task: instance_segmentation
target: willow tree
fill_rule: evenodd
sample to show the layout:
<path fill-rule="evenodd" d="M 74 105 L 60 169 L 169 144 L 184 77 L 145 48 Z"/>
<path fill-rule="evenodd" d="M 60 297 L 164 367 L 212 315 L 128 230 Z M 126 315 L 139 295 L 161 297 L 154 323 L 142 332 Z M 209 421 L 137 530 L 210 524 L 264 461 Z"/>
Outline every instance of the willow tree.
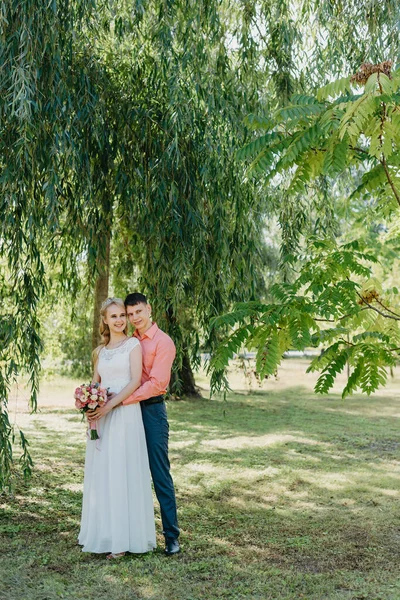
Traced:
<path fill-rule="evenodd" d="M 93 265 L 98 251 L 97 224 L 101 215 L 97 204 L 92 202 L 93 167 L 88 150 L 89 143 L 102 141 L 102 105 L 92 73 L 96 68 L 88 51 L 85 25 L 92 14 L 92 2 L 80 0 L 49 5 L 45 2 L 3 2 L 0 8 L 0 116 L 1 223 L 0 238 L 2 301 L 0 328 L 0 488 L 9 484 L 12 460 L 11 440 L 14 435 L 7 416 L 7 399 L 11 385 L 20 373 L 27 373 L 31 389 L 31 407 L 35 411 L 40 369 L 41 338 L 38 306 L 50 283 L 44 264 L 57 264 L 59 289 L 72 296 L 79 282 L 76 267 L 77 260 L 83 251 L 91 247 L 90 260 Z M 25 474 L 30 472 L 31 462 L 23 433 L 19 433 L 23 449 L 22 464 Z"/>
<path fill-rule="evenodd" d="M 134 86 L 143 102 L 143 85 L 162 85 L 161 106 L 173 124 L 172 97 L 168 103 L 168 62 L 163 61 L 164 72 L 149 71 L 145 62 L 141 63 L 142 47 L 133 44 L 134 35 L 129 36 L 130 49 L 122 42 L 128 32 L 139 32 L 148 17 L 146 48 L 154 47 L 159 57 L 167 46 L 160 41 L 172 36 L 172 15 L 163 3 L 149 3 L 147 13 L 138 5 L 126 20 L 109 12 L 109 6 L 102 5 L 95 13 L 93 3 L 82 1 L 47 4 L 27 0 L 18 3 L 7 1 L 1 5 L 1 137 L 1 199 L 4 218 L 1 225 L 2 288 L 3 296 L 1 327 L 1 425 L 0 429 L 1 487 L 10 482 L 12 432 L 7 415 L 7 398 L 11 384 L 20 373 L 28 372 L 31 385 L 31 405 L 35 410 L 40 368 L 41 338 L 37 307 L 48 286 L 53 284 L 44 268 L 46 261 L 57 266 L 60 288 L 73 299 L 79 280 L 76 266 L 84 255 L 88 258 L 90 271 L 106 280 L 107 260 L 114 210 L 121 220 L 136 212 L 143 197 L 152 215 L 157 215 L 158 202 L 163 202 L 159 212 L 164 212 L 169 193 L 150 196 L 156 182 L 165 191 L 169 184 L 169 170 L 166 162 L 157 179 L 153 180 L 151 161 L 157 161 L 162 148 L 179 135 L 179 126 L 158 142 L 157 152 L 143 147 L 142 130 L 150 132 L 146 139 L 150 143 L 153 114 L 159 107 L 136 102 L 126 84 L 133 80 L 124 71 L 124 61 L 112 62 L 114 57 L 95 44 L 96 40 L 109 42 L 114 32 L 125 53 L 136 52 L 134 64 L 145 67 L 145 77 L 137 70 Z M 177 200 L 181 203 L 182 213 L 177 215 L 178 226 L 183 233 L 185 220 L 190 224 L 193 215 L 199 214 L 207 189 L 207 182 L 202 184 L 203 195 L 190 192 L 185 196 L 185 185 L 195 183 L 194 170 L 202 168 L 201 161 L 206 159 L 206 138 L 191 165 L 191 175 L 185 184 L 183 162 L 179 167 Z M 172 304 L 168 295 L 172 289 L 190 288 L 196 274 L 195 287 L 199 288 L 199 274 L 185 257 L 187 269 L 183 261 L 175 273 L 178 277 L 159 298 L 156 289 L 152 295 L 164 307 L 170 328 L 174 327 L 180 317 L 175 310 L 180 302 L 179 294 L 174 295 Z M 193 255 L 193 239 L 207 225 L 197 220 L 186 239 L 185 253 Z M 153 229 L 150 243 L 142 226 L 139 238 L 147 253 L 157 234 Z M 23 468 L 28 474 L 31 463 L 22 431 Z M 221 298 L 229 293 L 227 277 L 213 280 L 219 285 Z M 212 237 L 201 248 L 206 254 L 203 264 L 212 260 Z M 209 197 L 204 213 L 209 221 L 218 213 Z M 233 217 L 228 236 L 223 239 L 226 248 L 238 228 Z M 165 220 L 156 220 L 159 240 L 165 231 Z M 196 123 L 186 121 L 185 145 Z M 152 266 L 153 255 L 142 261 L 144 274 Z M 148 164 L 144 185 L 139 170 L 146 160 Z M 152 273 L 148 285 L 161 277 L 158 271 Z M 203 22 L 204 33 L 213 21 L 207 17 Z M 203 111 L 197 124 L 204 123 L 207 113 Z M 209 8 L 200 4 L 196 15 L 201 18 L 202 8 Z M 195 83 L 191 83 L 191 92 L 196 94 Z M 190 306 L 197 319 L 196 306 Z M 181 355 L 186 354 L 183 342 Z"/>
<path fill-rule="evenodd" d="M 31 404 L 35 409 L 40 365 L 41 340 L 37 306 L 51 284 L 44 263 L 56 264 L 60 289 L 72 298 L 80 281 L 76 266 L 84 257 L 93 280 L 98 273 L 106 284 L 109 237 L 121 231 L 122 242 L 134 247 L 143 282 L 165 323 L 179 343 L 181 365 L 189 345 L 195 355 L 197 331 L 203 332 L 210 316 L 224 310 L 232 300 L 254 296 L 259 277 L 257 254 L 263 215 L 261 187 L 255 182 L 242 182 L 242 168 L 233 151 L 247 141 L 241 119 L 247 112 L 276 108 L 278 102 L 303 86 L 307 73 L 300 63 L 309 15 L 317 3 L 305 2 L 302 10 L 293 15 L 290 2 L 198 2 L 149 0 L 133 4 L 123 1 L 96 4 L 93 0 L 61 0 L 50 4 L 42 0 L 5 0 L 0 7 L 0 176 L 2 217 L 0 245 L 2 303 L 0 377 L 1 408 L 0 419 L 0 486 L 9 482 L 11 463 L 11 430 L 7 415 L 7 399 L 11 383 L 21 371 L 29 374 L 32 389 Z M 389 2 L 381 2 L 374 22 L 389 20 Z M 31 468 L 24 439 L 22 435 L 25 471 Z M 317 36 L 316 41 L 326 65 L 330 58 Z M 317 11 L 319 22 L 329 26 L 330 15 Z M 106 285 L 98 285 L 101 294 L 105 294 Z M 361 13 L 356 5 L 353 15 Z"/>
<path fill-rule="evenodd" d="M 189 5 L 184 2 L 176 3 L 160 15 L 155 2 L 142 19 L 138 28 L 119 31 L 113 39 L 108 52 L 110 78 L 125 100 L 121 112 L 120 148 L 130 148 L 121 152 L 119 170 L 124 187 L 123 200 L 116 209 L 117 219 L 125 224 L 116 235 L 122 236 L 131 247 L 133 261 L 139 266 L 141 285 L 151 298 L 155 314 L 160 324 L 171 334 L 177 345 L 178 356 L 174 390 L 181 393 L 196 393 L 190 362 L 197 359 L 200 341 L 206 335 L 209 319 L 228 307 L 233 300 L 253 297 L 256 286 L 261 283 L 262 221 L 262 202 L 255 186 L 242 183 L 243 170 L 231 149 L 239 138 L 246 139 L 241 119 L 243 109 L 258 105 L 253 90 L 243 88 L 238 69 L 224 43 L 224 27 L 216 6 Z M 239 289 L 236 284 L 239 279 L 243 282 Z"/>

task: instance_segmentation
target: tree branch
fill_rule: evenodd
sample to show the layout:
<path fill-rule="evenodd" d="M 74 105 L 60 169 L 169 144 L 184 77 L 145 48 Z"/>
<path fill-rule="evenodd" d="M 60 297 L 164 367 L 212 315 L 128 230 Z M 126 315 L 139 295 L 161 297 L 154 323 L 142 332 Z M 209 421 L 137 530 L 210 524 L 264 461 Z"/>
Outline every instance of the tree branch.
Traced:
<path fill-rule="evenodd" d="M 356 291 L 356 293 L 364 304 L 365 304 L 372 310 L 373 310 L 384 317 L 398 321 L 400 321 L 400 317 L 389 315 L 384 313 L 377 308 L 373 306 L 369 303 L 363 297 L 360 293 Z"/>
<path fill-rule="evenodd" d="M 347 340 L 345 340 L 342 338 L 338 338 L 338 341 L 340 341 L 344 343 L 344 344 L 349 346 L 353 346 L 353 347 L 357 345 L 355 344 L 354 344 Z"/>
<path fill-rule="evenodd" d="M 380 161 L 384 169 L 387 179 L 395 197 L 400 207 L 400 195 L 395 187 L 389 172 L 387 165 L 385 156 L 382 151 L 382 157 Z M 381 147 L 383 146 L 383 135 L 384 123 L 386 116 L 386 105 L 384 102 L 382 106 L 383 109 L 381 119 L 381 132 L 379 137 L 380 141 Z M 378 82 L 381 93 L 383 95 L 382 87 L 379 78 L 379 72 L 378 75 Z"/>
<path fill-rule="evenodd" d="M 323 322 L 336 322 L 336 320 L 342 321 L 344 319 L 348 317 L 354 316 L 354 313 L 348 313 L 342 316 L 337 319 L 328 319 L 318 318 L 314 318 L 314 321 Z M 367 306 L 363 308 L 359 310 L 359 312 L 367 310 L 371 307 Z"/>
<path fill-rule="evenodd" d="M 400 318 L 400 315 L 389 308 L 383 304 L 380 300 L 376 299 L 375 299 L 380 305 L 383 308 L 392 314 Z"/>
<path fill-rule="evenodd" d="M 394 195 L 400 207 L 400 196 L 394 185 L 393 181 L 392 180 L 387 166 L 385 157 L 383 153 L 382 154 L 382 158 L 380 161 L 383 167 L 389 184 L 392 189 Z"/>
<path fill-rule="evenodd" d="M 359 152 L 360 152 L 369 156 L 369 152 L 367 150 L 357 147 L 350 146 L 351 150 L 353 150 Z"/>

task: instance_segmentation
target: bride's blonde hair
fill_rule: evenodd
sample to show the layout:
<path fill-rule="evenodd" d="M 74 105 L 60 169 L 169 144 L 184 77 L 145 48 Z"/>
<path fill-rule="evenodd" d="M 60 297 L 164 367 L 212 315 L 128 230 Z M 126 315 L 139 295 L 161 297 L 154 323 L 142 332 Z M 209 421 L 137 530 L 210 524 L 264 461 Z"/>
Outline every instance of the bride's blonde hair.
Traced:
<path fill-rule="evenodd" d="M 125 306 L 124 301 L 120 298 L 111 297 L 106 299 L 101 305 L 100 314 L 101 319 L 100 320 L 99 330 L 101 337 L 101 346 L 104 346 L 108 344 L 110 340 L 110 332 L 109 327 L 104 321 L 108 307 L 114 304 L 125 310 Z M 128 326 L 127 324 L 123 332 L 126 336 L 128 330 Z"/>

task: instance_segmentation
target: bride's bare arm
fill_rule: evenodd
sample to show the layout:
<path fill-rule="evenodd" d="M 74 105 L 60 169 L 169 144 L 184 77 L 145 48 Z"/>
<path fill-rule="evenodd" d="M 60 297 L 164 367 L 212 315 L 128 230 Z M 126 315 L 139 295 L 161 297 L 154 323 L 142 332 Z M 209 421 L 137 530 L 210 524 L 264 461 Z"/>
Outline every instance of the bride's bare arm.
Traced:
<path fill-rule="evenodd" d="M 119 393 L 114 395 L 104 406 L 93 411 L 88 418 L 90 421 L 102 418 L 129 396 L 140 386 L 142 370 L 142 352 L 140 344 L 137 344 L 131 351 L 129 356 L 130 362 L 131 380 Z"/>
<path fill-rule="evenodd" d="M 101 381 L 100 374 L 99 376 L 98 369 L 98 362 L 99 352 L 103 346 L 99 346 L 93 351 L 92 358 L 94 365 L 94 371 L 92 379 L 92 383 L 100 383 Z"/>

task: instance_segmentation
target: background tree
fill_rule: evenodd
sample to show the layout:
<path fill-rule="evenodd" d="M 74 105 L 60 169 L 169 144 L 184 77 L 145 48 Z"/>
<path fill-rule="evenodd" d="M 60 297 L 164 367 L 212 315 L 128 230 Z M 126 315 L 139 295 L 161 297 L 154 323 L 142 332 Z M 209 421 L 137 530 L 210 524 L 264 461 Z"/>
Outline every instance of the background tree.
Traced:
<path fill-rule="evenodd" d="M 12 458 L 11 443 L 12 430 L 7 416 L 7 399 L 10 386 L 20 372 L 27 372 L 31 388 L 31 406 L 35 410 L 42 344 L 38 316 L 39 303 L 48 288 L 43 259 L 45 255 L 59 260 L 67 289 L 73 287 L 75 279 L 74 259 L 82 245 L 70 236 L 71 224 L 75 224 L 76 200 L 87 197 L 76 193 L 77 182 L 85 189 L 84 182 L 72 176 L 80 154 L 79 137 L 84 121 L 95 114 L 96 100 L 90 95 L 84 69 L 72 52 L 74 36 L 91 9 L 91 3 L 77 0 L 74 4 L 62 3 L 58 6 L 28 1 L 17 3 L 7 1 L 2 3 L 0 23 L 0 104 L 1 124 L 0 147 L 1 188 L 0 201 L 2 216 L 0 238 L 0 252 L 2 259 L 3 302 L 0 325 L 0 398 L 0 488 L 9 484 Z M 29 473 L 31 461 L 22 431 L 19 437 L 23 448 L 22 466 L 25 473 Z M 76 96 L 77 87 L 81 93 Z"/>
<path fill-rule="evenodd" d="M 179 4 L 164 13 L 156 30 L 154 26 L 155 15 L 148 14 L 141 23 L 141 37 L 132 32 L 124 42 L 131 48 L 147 39 L 152 39 L 152 45 L 140 61 L 135 60 L 139 51 L 123 55 L 114 73 L 118 79 L 120 73 L 126 74 L 123 83 L 128 112 L 123 140 L 129 140 L 133 121 L 136 136 L 131 145 L 133 156 L 125 155 L 123 168 L 129 187 L 118 210 L 118 219 L 129 223 L 124 232 L 128 237 L 135 233 L 139 242 L 135 245 L 134 254 L 141 274 L 140 283 L 151 299 L 157 320 L 172 336 L 178 347 L 177 373 L 174 390 L 181 393 L 196 393 L 190 362 L 197 359 L 200 339 L 206 335 L 209 319 L 228 306 L 232 299 L 251 297 L 260 281 L 260 253 L 263 247 L 261 221 L 252 215 L 263 206 L 254 186 L 242 184 L 242 169 L 232 151 L 233 141 L 246 134 L 239 118 L 241 107 L 251 105 L 244 90 L 238 92 L 237 70 L 231 63 L 228 50 L 221 42 L 223 25 L 212 7 L 204 17 L 194 6 Z M 243 283 L 239 291 L 235 282 L 240 278 Z M 173 23 L 179 23 L 172 38 Z M 117 46 L 122 42 L 117 37 L 114 42 Z"/>
<path fill-rule="evenodd" d="M 216 324 L 239 325 L 219 349 L 213 360 L 215 386 L 219 385 L 218 376 L 234 353 L 244 344 L 257 348 L 257 369 L 262 377 L 275 373 L 284 351 L 292 347 L 301 349 L 314 344 L 327 346 L 319 357 L 313 361 L 309 369 L 322 371 L 316 386 L 316 392 L 326 393 L 333 385 L 336 376 L 348 363 L 353 369 L 343 392 L 343 398 L 358 388 L 369 394 L 386 382 L 386 367 L 393 367 L 398 357 L 400 337 L 400 311 L 397 286 L 386 288 L 373 274 L 370 264 L 378 261 L 376 240 L 372 248 L 375 252 L 368 251 L 368 237 L 363 235 L 361 239 L 342 244 L 334 236 L 311 239 L 306 249 L 307 258 L 294 282 L 272 286 L 271 294 L 277 302 L 269 304 L 251 303 L 239 305 L 236 312 L 216 320 Z M 361 180 L 350 198 L 362 198 L 371 212 L 371 202 L 376 220 L 382 223 L 392 223 L 394 230 L 386 233 L 386 256 L 398 246 L 399 198 L 398 153 L 400 141 L 399 100 L 400 72 L 391 73 L 391 62 L 376 65 L 364 64 L 355 76 L 341 79 L 320 89 L 315 96 L 295 96 L 289 105 L 275 112 L 270 120 L 263 122 L 268 133 L 243 149 L 242 154 L 258 153 L 250 168 L 265 171 L 268 179 L 279 178 L 286 174 L 287 194 L 305 193 L 309 183 L 323 176 L 330 181 L 345 170 L 362 172 Z M 363 93 L 355 94 L 351 85 L 364 87 Z M 286 257 L 293 263 L 296 257 Z"/>
<path fill-rule="evenodd" d="M 260 284 L 261 233 L 267 195 L 257 182 L 243 180 L 242 168 L 233 152 L 250 135 L 243 126 L 242 117 L 251 111 L 262 114 L 305 85 L 312 69 L 304 68 L 313 52 L 330 73 L 341 69 L 351 59 L 335 47 L 346 44 L 345 29 L 331 27 L 333 14 L 347 23 L 368 13 L 370 50 L 381 40 L 392 44 L 391 23 L 396 21 L 396 8 L 387 2 L 342 8 L 339 4 L 323 10 L 323 4 L 307 2 L 294 15 L 290 2 L 177 2 L 173 4 L 155 0 L 133 4 L 122 1 L 96 4 L 91 0 L 61 0 L 57 3 L 5 0 L 0 7 L 0 176 L 2 220 L 0 237 L 1 281 L 2 288 L 0 382 L 1 404 L 0 448 L 1 486 L 10 481 L 11 455 L 11 430 L 7 415 L 7 399 L 11 383 L 21 372 L 28 372 L 32 389 L 31 404 L 35 409 L 42 344 L 40 305 L 56 288 L 71 306 L 79 290 L 85 289 L 92 305 L 95 278 L 104 278 L 96 293 L 97 303 L 106 293 L 109 243 L 111 264 L 117 264 L 112 248 L 135 249 L 132 277 L 139 280 L 156 303 L 156 310 L 179 344 L 178 366 L 187 365 L 188 348 L 196 355 L 196 332 L 205 333 L 209 317 L 227 309 L 231 300 L 254 296 Z M 330 47 L 317 35 L 310 50 L 308 42 L 314 23 L 331 39 Z M 28 473 L 31 461 L 22 435 L 24 469 Z M 206 349 L 214 343 L 215 331 L 203 341 Z M 181 374 L 180 381 L 192 382 Z"/>

